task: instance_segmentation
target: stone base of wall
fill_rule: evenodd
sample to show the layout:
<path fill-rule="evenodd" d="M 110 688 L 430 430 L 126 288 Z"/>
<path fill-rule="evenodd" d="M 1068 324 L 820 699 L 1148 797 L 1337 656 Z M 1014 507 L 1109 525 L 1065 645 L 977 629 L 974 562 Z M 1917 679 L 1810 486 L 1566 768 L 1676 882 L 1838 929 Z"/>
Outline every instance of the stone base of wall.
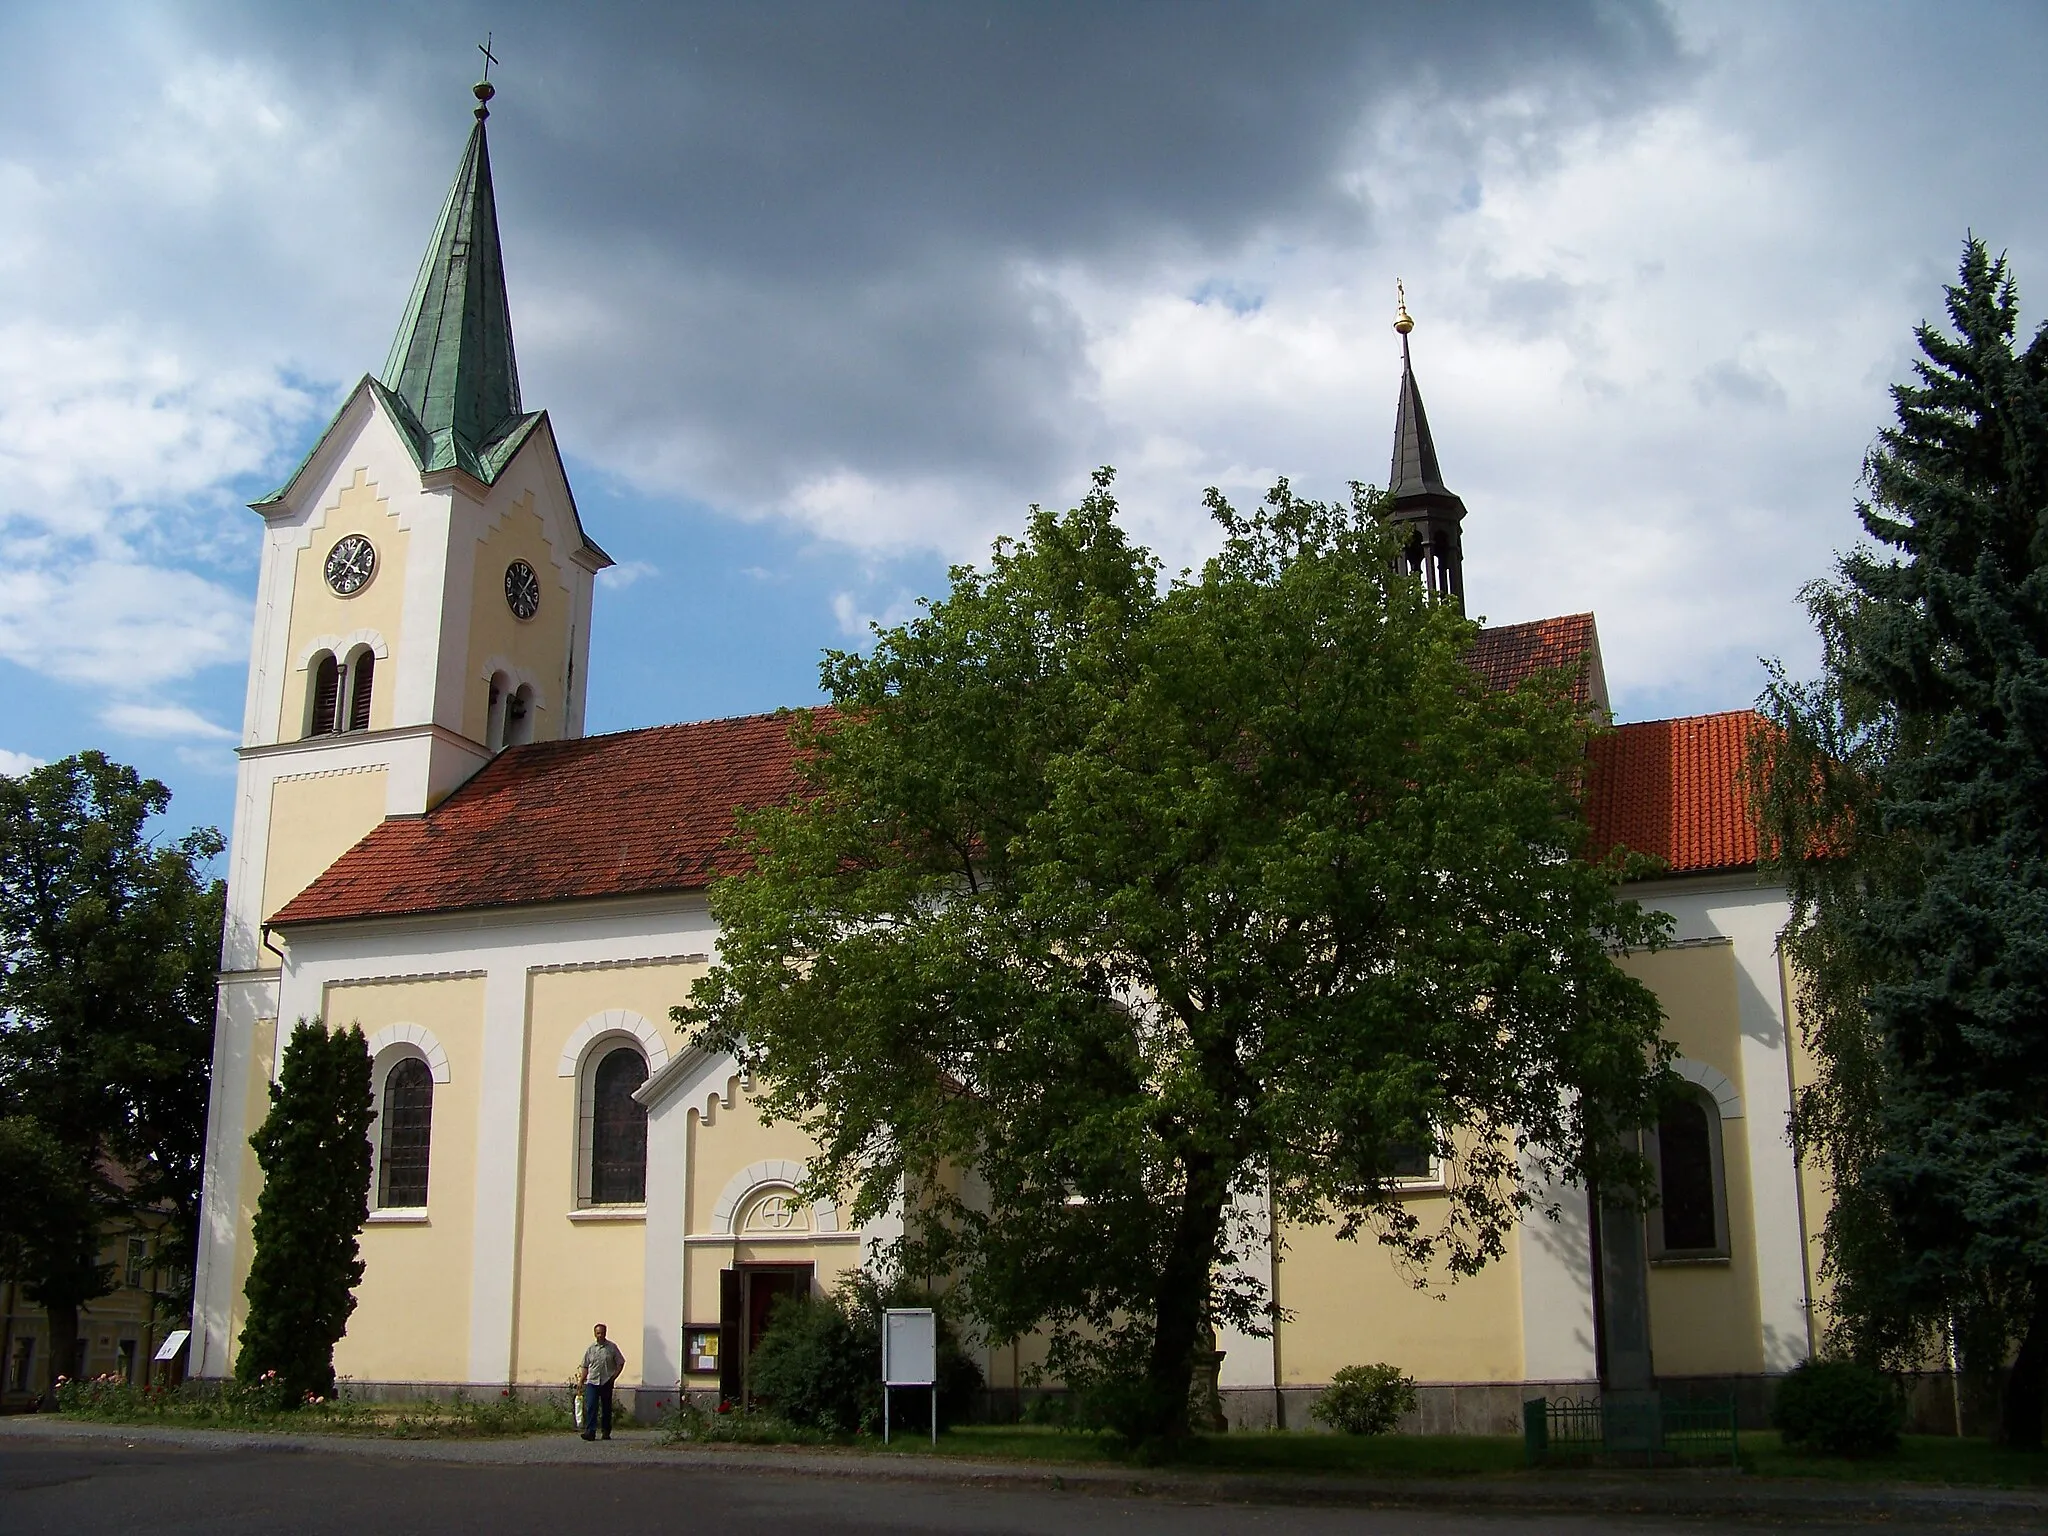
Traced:
<path fill-rule="evenodd" d="M 1485 1382 L 1417 1384 L 1417 1407 L 1399 1423 L 1395 1433 L 1427 1435 L 1501 1435 L 1521 1433 L 1522 1402 L 1533 1397 L 1597 1395 L 1597 1388 L 1586 1382 Z M 1281 1388 L 1223 1388 L 1224 1413 L 1232 1429 L 1283 1429 L 1325 1432 L 1327 1428 L 1310 1415 L 1322 1387 L 1289 1387 Z"/>

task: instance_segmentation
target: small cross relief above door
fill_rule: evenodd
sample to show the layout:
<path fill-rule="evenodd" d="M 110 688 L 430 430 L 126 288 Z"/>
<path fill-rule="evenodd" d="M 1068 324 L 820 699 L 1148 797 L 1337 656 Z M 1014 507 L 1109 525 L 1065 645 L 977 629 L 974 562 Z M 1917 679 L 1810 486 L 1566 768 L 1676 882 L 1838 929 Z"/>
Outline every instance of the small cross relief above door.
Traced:
<path fill-rule="evenodd" d="M 788 1190 L 770 1190 L 756 1197 L 745 1207 L 739 1227 L 742 1232 L 770 1234 L 808 1232 L 811 1226 L 809 1209 Z"/>

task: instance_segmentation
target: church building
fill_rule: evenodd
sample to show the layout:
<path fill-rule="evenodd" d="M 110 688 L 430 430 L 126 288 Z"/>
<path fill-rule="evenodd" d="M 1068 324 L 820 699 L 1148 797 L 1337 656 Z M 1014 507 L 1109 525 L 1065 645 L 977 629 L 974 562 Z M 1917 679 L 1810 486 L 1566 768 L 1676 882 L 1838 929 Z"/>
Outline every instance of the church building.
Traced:
<path fill-rule="evenodd" d="M 582 523 L 550 418 L 522 401 L 487 148 L 488 84 L 476 87 L 475 121 L 383 371 L 360 381 L 286 483 L 257 504 L 263 542 L 231 839 L 190 1372 L 206 1378 L 233 1371 L 260 1176 L 250 1144 L 291 1031 L 302 1019 L 361 1025 L 373 1056 L 375 1162 L 361 1286 L 336 1369 L 366 1390 L 552 1388 L 567 1382 L 596 1321 L 626 1350 L 626 1401 L 734 1393 L 771 1302 L 790 1289 L 827 1290 L 892 1232 L 795 1197 L 811 1147 L 793 1127 L 763 1124 L 734 1061 L 688 1050 L 667 1019 L 718 949 L 705 890 L 724 871 L 735 811 L 784 798 L 796 784 L 785 719 L 759 716 L 583 734 L 595 576 L 612 562 Z M 1249 1265 L 1289 1315 L 1274 1337 L 1222 1336 L 1225 1407 L 1235 1423 L 1305 1425 L 1307 1400 L 1343 1366 L 1387 1359 L 1422 1383 L 1418 1429 L 1514 1430 L 1524 1397 L 1638 1382 L 1759 1402 L 1764 1382 L 1810 1353 L 1821 1192 L 1801 1175 L 1785 1127 L 1802 1064 L 1777 940 L 1786 894 L 1761 880 L 1737 770 L 1753 717 L 1740 712 L 1623 725 L 1595 743 L 1589 811 L 1597 839 L 1661 856 L 1667 871 L 1630 894 L 1676 919 L 1676 942 L 1659 953 L 1616 957 L 1660 996 L 1687 1093 L 1647 1138 L 1664 1196 L 1648 1217 L 1599 1219 L 1580 1191 L 1557 1190 L 1565 1220 L 1529 1219 L 1496 1263 L 1438 1294 L 1414 1289 L 1379 1247 L 1277 1222 Z M 1418 574 L 1442 600 L 1463 603 L 1462 502 L 1446 488 L 1414 373 L 1404 310 L 1391 494 Z M 1594 616 L 1583 613 L 1482 631 L 1471 662 L 1500 687 L 1545 666 L 1571 669 L 1585 707 L 1605 718 L 1608 702 Z M 998 1402 L 1029 1371 L 1030 1350 L 1003 1346 L 980 1361 Z M 1420 1161 L 1402 1187 L 1424 1222 L 1443 1196 L 1441 1169 Z"/>

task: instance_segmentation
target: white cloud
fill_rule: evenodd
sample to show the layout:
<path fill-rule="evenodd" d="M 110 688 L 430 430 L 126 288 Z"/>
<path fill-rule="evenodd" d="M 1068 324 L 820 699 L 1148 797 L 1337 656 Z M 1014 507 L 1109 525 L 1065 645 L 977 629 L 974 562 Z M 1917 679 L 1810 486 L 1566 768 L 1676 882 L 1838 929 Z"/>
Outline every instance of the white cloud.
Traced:
<path fill-rule="evenodd" d="M 17 777 L 43 765 L 42 760 L 21 752 L 0 748 L 0 775 Z"/>
<path fill-rule="evenodd" d="M 187 706 L 115 703 L 98 712 L 101 723 L 126 735 L 154 739 L 230 742 L 236 740 L 236 733 L 209 720 Z"/>
<path fill-rule="evenodd" d="M 929 550 L 956 556 L 979 556 L 996 533 L 1014 528 L 1022 511 L 1013 493 L 1001 485 L 940 474 L 885 477 L 845 467 L 804 479 L 771 509 L 816 534 L 858 550 L 882 553 Z"/>
<path fill-rule="evenodd" d="M 898 592 L 893 601 L 879 612 L 871 611 L 851 592 L 841 591 L 834 594 L 832 601 L 833 614 L 842 634 L 863 641 L 872 639 L 872 625 L 888 628 L 903 624 L 918 613 L 919 605 L 915 594 Z"/>
<path fill-rule="evenodd" d="M 237 768 L 237 759 L 234 752 L 217 747 L 202 748 L 180 745 L 174 749 L 175 755 L 181 764 L 190 769 L 217 778 L 233 778 Z"/>
<path fill-rule="evenodd" d="M 67 681 L 126 693 L 189 676 L 209 665 L 243 662 L 247 655 L 249 610 L 245 599 L 218 583 L 191 572 L 132 560 L 89 560 L 69 565 L 52 558 L 45 566 L 0 567 L 0 657 Z"/>
<path fill-rule="evenodd" d="M 313 412 L 308 392 L 287 384 L 272 370 L 204 364 L 162 341 L 147 341 L 127 327 L 72 328 L 23 320 L 0 327 L 0 527 L 9 539 L 77 541 L 109 554 L 140 538 L 177 543 L 176 530 L 162 526 L 161 514 L 183 512 L 196 498 L 218 509 L 223 482 L 262 466 Z"/>
<path fill-rule="evenodd" d="M 659 575 L 659 568 L 649 562 L 641 560 L 626 560 L 615 564 L 598 573 L 596 579 L 599 584 L 611 590 L 623 590 L 637 583 L 641 578 Z"/>

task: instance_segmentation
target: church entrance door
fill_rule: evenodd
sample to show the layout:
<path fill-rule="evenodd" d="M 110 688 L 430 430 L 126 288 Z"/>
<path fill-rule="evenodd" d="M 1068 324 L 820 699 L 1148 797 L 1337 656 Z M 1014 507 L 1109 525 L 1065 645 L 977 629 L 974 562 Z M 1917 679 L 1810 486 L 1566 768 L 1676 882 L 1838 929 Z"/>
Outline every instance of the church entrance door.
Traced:
<path fill-rule="evenodd" d="M 767 1327 L 774 1305 L 784 1297 L 808 1295 L 812 1289 L 814 1265 L 743 1264 L 720 1272 L 720 1394 L 724 1400 L 738 1404 L 746 1402 L 750 1395 L 747 1362 Z"/>

